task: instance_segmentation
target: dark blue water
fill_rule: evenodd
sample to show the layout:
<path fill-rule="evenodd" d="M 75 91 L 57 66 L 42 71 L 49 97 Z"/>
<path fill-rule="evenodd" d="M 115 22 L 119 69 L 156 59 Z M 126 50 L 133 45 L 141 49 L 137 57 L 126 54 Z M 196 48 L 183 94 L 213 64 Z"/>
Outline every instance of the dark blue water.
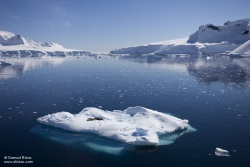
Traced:
<path fill-rule="evenodd" d="M 92 57 L 68 58 L 47 58 L 43 59 L 27 58 L 7 58 L 16 64 L 11 66 L 0 66 L 0 130 L 1 134 L 0 141 L 1 166 L 115 166 L 153 166 L 208 167 L 250 167 L 250 58 L 233 59 L 226 57 L 214 57 L 210 58 L 204 57 L 165 57 L 156 60 L 149 57 L 122 57 L 94 56 Z M 162 112 L 171 114 L 182 119 L 188 119 L 191 126 L 198 131 L 179 136 L 173 144 L 156 147 L 135 147 L 91 134 L 69 132 L 59 129 L 38 124 L 36 118 L 56 112 L 65 111 L 78 114 L 84 107 L 98 107 L 104 110 L 122 110 L 132 106 L 141 106 Z M 23 156 L 32 157 L 33 164 L 4 164 L 4 156 L 18 157 Z M 222 148 L 229 151 L 230 157 L 217 157 L 214 153 L 216 147 Z"/>

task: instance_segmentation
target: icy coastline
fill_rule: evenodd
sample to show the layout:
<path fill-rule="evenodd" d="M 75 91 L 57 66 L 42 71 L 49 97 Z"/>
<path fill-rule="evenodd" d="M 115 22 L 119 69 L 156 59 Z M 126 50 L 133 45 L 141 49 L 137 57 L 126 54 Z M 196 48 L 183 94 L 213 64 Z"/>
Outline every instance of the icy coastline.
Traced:
<path fill-rule="evenodd" d="M 114 50 L 110 51 L 110 54 L 150 54 L 161 55 L 182 54 L 197 55 L 226 54 L 231 53 L 229 52 L 244 54 L 249 54 L 249 49 L 248 43 L 244 44 L 246 42 L 250 39 L 250 19 L 243 19 L 241 20 L 233 21 L 229 21 L 225 22 L 223 26 L 216 26 L 212 24 L 201 25 L 197 31 L 186 38 L 171 40 L 160 42 L 141 45 L 137 46 L 133 46 L 118 48 Z"/>

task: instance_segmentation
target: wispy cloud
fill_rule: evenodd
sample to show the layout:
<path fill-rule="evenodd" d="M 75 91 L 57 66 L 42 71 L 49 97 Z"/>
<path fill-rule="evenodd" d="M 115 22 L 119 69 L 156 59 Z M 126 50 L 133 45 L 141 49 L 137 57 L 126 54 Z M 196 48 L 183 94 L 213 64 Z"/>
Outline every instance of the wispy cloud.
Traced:
<path fill-rule="evenodd" d="M 70 27 L 71 25 L 70 19 L 71 15 L 70 11 L 69 11 L 64 2 L 56 2 L 50 1 L 48 5 L 47 7 L 46 5 L 47 12 L 46 14 L 50 20 L 50 22 L 54 24 L 54 26 L 59 27 Z"/>
<path fill-rule="evenodd" d="M 17 3 L 5 0 L 7 1 L 0 4 L 0 21 L 4 21 L 4 23 L 11 25 L 15 23 L 16 23 L 21 26 L 28 25 L 35 27 L 33 26 L 41 26 L 49 28 L 54 28 L 52 27 L 61 28 L 68 28 L 72 26 L 72 24 L 71 20 L 73 16 L 72 12 L 68 9 L 66 1 L 60 0 L 24 0 L 21 2 L 17 2 Z M 25 6 L 25 12 L 23 12 L 19 10 L 16 9 L 20 8 L 24 8 Z"/>
<path fill-rule="evenodd" d="M 68 8 L 66 2 L 57 0 L 26 0 L 33 5 L 30 6 L 35 6 L 37 9 L 37 17 L 31 19 L 34 21 L 38 24 L 42 26 L 55 27 L 59 27 L 64 28 L 62 27 L 68 28 L 66 27 L 71 27 L 72 24 L 70 20 L 71 20 L 72 14 Z"/>
<path fill-rule="evenodd" d="M 12 14 L 14 13 L 10 11 L 12 10 L 8 10 L 8 9 L 4 4 L 4 3 L 0 5 L 0 14 L 1 16 L 9 19 L 14 21 L 18 21 L 21 22 L 22 20 L 20 16 L 16 14 Z"/>
<path fill-rule="evenodd" d="M 55 17 L 64 17 L 68 15 L 66 14 L 70 14 L 69 13 L 68 9 L 64 6 L 66 4 L 64 3 L 54 3 L 50 4 L 47 8 L 53 15 Z"/>
<path fill-rule="evenodd" d="M 72 24 L 68 21 L 65 21 L 63 24 L 64 27 L 70 27 L 71 25 Z"/>
<path fill-rule="evenodd" d="M 4 13 L 5 17 L 6 17 L 12 20 L 22 22 L 22 20 L 20 16 L 9 13 Z M 2 12 L 1 14 L 3 14 Z"/>

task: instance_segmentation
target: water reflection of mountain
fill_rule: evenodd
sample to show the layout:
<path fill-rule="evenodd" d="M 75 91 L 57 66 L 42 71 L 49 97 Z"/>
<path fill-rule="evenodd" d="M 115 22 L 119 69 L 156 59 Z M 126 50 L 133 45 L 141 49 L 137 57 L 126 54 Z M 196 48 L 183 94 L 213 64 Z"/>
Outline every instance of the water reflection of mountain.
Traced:
<path fill-rule="evenodd" d="M 20 76 L 25 72 L 33 68 L 42 67 L 54 66 L 59 65 L 64 62 L 64 58 L 55 58 L 49 57 L 45 59 L 31 58 L 19 58 L 21 59 L 15 58 L 8 58 L 7 60 L 10 62 L 14 63 L 14 65 L 6 66 L 4 66 L 0 65 L 0 79 L 5 79 L 12 78 Z"/>
<path fill-rule="evenodd" d="M 6 79 L 20 76 L 21 74 L 22 76 L 23 70 L 23 66 L 1 66 L 0 64 L 0 79 Z"/>
<path fill-rule="evenodd" d="M 198 82 L 207 82 L 205 83 L 220 82 L 234 84 L 245 84 L 250 85 L 250 58 L 237 58 L 233 59 L 229 57 L 225 56 L 206 57 L 194 56 L 181 55 L 161 56 L 148 55 L 144 56 L 138 55 L 132 56 L 117 56 L 116 59 L 123 61 L 128 61 L 147 65 L 181 72 L 188 72 L 192 76 L 196 77 Z M 0 79 L 6 79 L 16 77 L 22 75 L 26 71 L 33 68 L 59 65 L 64 62 L 65 58 L 55 57 L 49 57 L 44 59 L 32 58 L 19 58 L 21 59 L 13 58 L 8 58 L 8 61 L 16 64 L 9 66 L 4 66 L 0 65 Z"/>
<path fill-rule="evenodd" d="M 134 56 L 130 57 L 128 56 L 124 56 L 118 59 L 129 61 L 132 61 L 138 63 L 149 64 L 147 65 L 168 69 L 166 70 L 186 71 L 192 76 L 196 77 L 198 82 L 203 82 L 210 83 L 219 81 L 219 82 L 235 84 L 250 84 L 250 58 L 239 58 L 235 59 L 225 56 L 204 57 L 198 56 L 173 55 L 170 56 L 163 56 L 162 59 L 156 59 L 154 60 L 151 56 L 151 62 L 147 61 L 147 56 Z"/>
<path fill-rule="evenodd" d="M 224 83 L 237 84 L 241 84 L 245 83 L 249 84 L 249 80 L 250 70 L 249 71 L 250 60 L 248 59 L 231 59 L 227 57 L 216 57 L 211 60 L 203 59 L 198 59 L 196 63 L 192 64 L 188 64 L 187 69 L 189 74 L 196 77 L 198 82 L 209 82 L 207 83 L 219 81 Z"/>

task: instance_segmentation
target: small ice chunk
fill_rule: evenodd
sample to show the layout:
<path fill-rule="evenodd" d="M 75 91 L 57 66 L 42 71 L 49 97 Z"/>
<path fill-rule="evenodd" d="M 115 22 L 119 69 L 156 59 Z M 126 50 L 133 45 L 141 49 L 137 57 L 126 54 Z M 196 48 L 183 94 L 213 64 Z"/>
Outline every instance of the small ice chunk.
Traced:
<path fill-rule="evenodd" d="M 217 151 L 225 153 L 230 153 L 228 151 L 220 148 L 216 148 L 216 152 Z"/>
<path fill-rule="evenodd" d="M 229 151 L 219 148 L 216 148 L 215 153 L 215 155 L 220 156 L 230 156 L 229 153 Z"/>

